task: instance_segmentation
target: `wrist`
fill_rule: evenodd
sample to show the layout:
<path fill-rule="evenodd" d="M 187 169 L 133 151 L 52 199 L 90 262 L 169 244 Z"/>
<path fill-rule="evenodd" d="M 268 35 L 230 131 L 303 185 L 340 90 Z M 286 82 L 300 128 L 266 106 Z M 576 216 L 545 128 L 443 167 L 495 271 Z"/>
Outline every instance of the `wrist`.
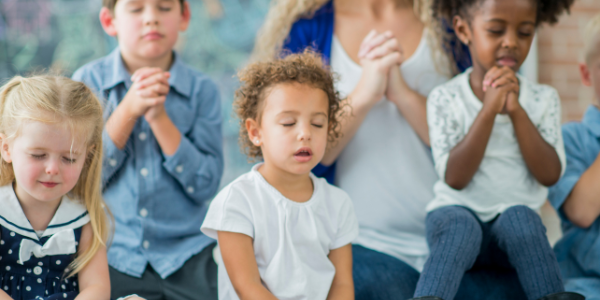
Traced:
<path fill-rule="evenodd" d="M 361 89 L 357 88 L 347 97 L 349 104 L 352 110 L 352 114 L 356 115 L 357 114 L 367 113 L 384 95 L 374 95 L 365 91 Z"/>
<path fill-rule="evenodd" d="M 510 118 L 514 120 L 514 119 L 524 115 L 526 115 L 526 113 L 522 106 L 519 103 L 516 107 L 508 111 L 508 114 Z"/>
<path fill-rule="evenodd" d="M 146 114 L 145 116 L 146 120 L 149 124 L 151 127 L 163 122 L 169 118 L 164 108 L 160 108 L 159 111 L 153 114 Z"/>

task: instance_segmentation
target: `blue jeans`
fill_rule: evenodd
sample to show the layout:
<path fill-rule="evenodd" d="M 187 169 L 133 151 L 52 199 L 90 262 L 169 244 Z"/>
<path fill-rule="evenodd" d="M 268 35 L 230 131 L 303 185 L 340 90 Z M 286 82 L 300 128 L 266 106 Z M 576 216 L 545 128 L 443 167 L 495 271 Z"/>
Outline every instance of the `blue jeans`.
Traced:
<path fill-rule="evenodd" d="M 420 275 L 419 272 L 401 260 L 385 254 L 357 245 L 353 245 L 353 276 L 355 288 L 355 300 L 403 300 L 412 298 Z M 525 295 L 514 270 L 501 267 L 494 264 L 492 258 L 482 256 L 475 264 L 473 268 L 464 275 L 458 292 L 455 298 L 457 300 L 504 300 L 508 299 L 515 300 L 526 299 Z"/>

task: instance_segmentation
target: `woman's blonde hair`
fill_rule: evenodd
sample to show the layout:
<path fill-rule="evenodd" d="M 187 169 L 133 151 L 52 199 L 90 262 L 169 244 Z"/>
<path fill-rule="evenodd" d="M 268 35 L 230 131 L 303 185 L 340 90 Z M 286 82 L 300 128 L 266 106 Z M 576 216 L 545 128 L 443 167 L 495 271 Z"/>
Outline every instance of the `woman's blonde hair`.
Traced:
<path fill-rule="evenodd" d="M 102 107 L 99 101 L 92 91 L 84 84 L 62 76 L 40 75 L 26 78 L 18 76 L 14 77 L 0 89 L 0 133 L 4 134 L 6 139 L 11 139 L 18 136 L 20 126 L 23 121 L 33 121 L 56 124 L 65 122 L 73 132 L 77 131 L 78 135 L 86 138 L 87 152 L 84 165 L 77 183 L 70 193 L 77 199 L 83 202 L 88 212 L 94 236 L 90 247 L 83 253 L 78 254 L 75 260 L 70 264 L 68 276 L 73 276 L 82 270 L 107 241 L 109 237 L 109 227 L 110 213 L 104 204 L 101 192 L 102 140 L 103 122 Z M 0 186 L 12 184 L 15 179 L 15 175 L 11 164 L 0 158 Z"/>
<path fill-rule="evenodd" d="M 251 60 L 254 61 L 268 61 L 280 58 L 285 41 L 289 34 L 292 26 L 295 22 L 302 18 L 310 18 L 320 8 L 326 4 L 329 0 L 273 0 L 271 7 L 268 12 L 263 25 L 258 32 Z M 433 22 L 431 15 L 431 0 L 393 0 L 397 2 L 397 6 L 411 6 L 417 15 L 428 29 L 437 24 Z M 439 40 L 439 30 L 428 30 L 427 40 L 433 48 L 432 55 L 439 72 L 449 69 L 448 58 L 445 51 L 442 50 Z"/>

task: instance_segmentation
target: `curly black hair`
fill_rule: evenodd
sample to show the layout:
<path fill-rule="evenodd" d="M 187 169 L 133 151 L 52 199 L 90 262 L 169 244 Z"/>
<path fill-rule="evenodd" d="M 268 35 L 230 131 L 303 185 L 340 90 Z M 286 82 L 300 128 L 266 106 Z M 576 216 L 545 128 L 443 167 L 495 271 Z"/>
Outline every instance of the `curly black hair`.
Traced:
<path fill-rule="evenodd" d="M 445 20 L 451 24 L 452 24 L 452 19 L 457 15 L 465 18 L 469 18 L 469 9 L 480 4 L 486 0 L 432 0 L 432 15 L 434 19 Z M 536 26 L 545 23 L 553 24 L 558 22 L 558 18 L 566 11 L 567 13 L 575 0 L 529 0 L 537 2 L 537 9 Z"/>

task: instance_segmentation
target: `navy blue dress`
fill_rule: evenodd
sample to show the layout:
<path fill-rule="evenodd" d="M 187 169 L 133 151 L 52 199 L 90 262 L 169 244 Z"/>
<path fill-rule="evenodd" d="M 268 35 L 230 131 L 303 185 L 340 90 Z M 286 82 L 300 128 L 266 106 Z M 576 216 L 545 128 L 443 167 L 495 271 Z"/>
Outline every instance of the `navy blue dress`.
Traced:
<path fill-rule="evenodd" d="M 16 300 L 42 299 L 46 300 L 63 299 L 75 299 L 79 291 L 77 276 L 66 278 L 69 264 L 74 260 L 82 230 L 82 226 L 89 222 L 89 217 L 82 204 L 65 196 L 52 220 L 42 236 L 38 237 L 26 218 L 14 193 L 11 185 L 0 187 L 0 252 L 0 289 Z"/>

